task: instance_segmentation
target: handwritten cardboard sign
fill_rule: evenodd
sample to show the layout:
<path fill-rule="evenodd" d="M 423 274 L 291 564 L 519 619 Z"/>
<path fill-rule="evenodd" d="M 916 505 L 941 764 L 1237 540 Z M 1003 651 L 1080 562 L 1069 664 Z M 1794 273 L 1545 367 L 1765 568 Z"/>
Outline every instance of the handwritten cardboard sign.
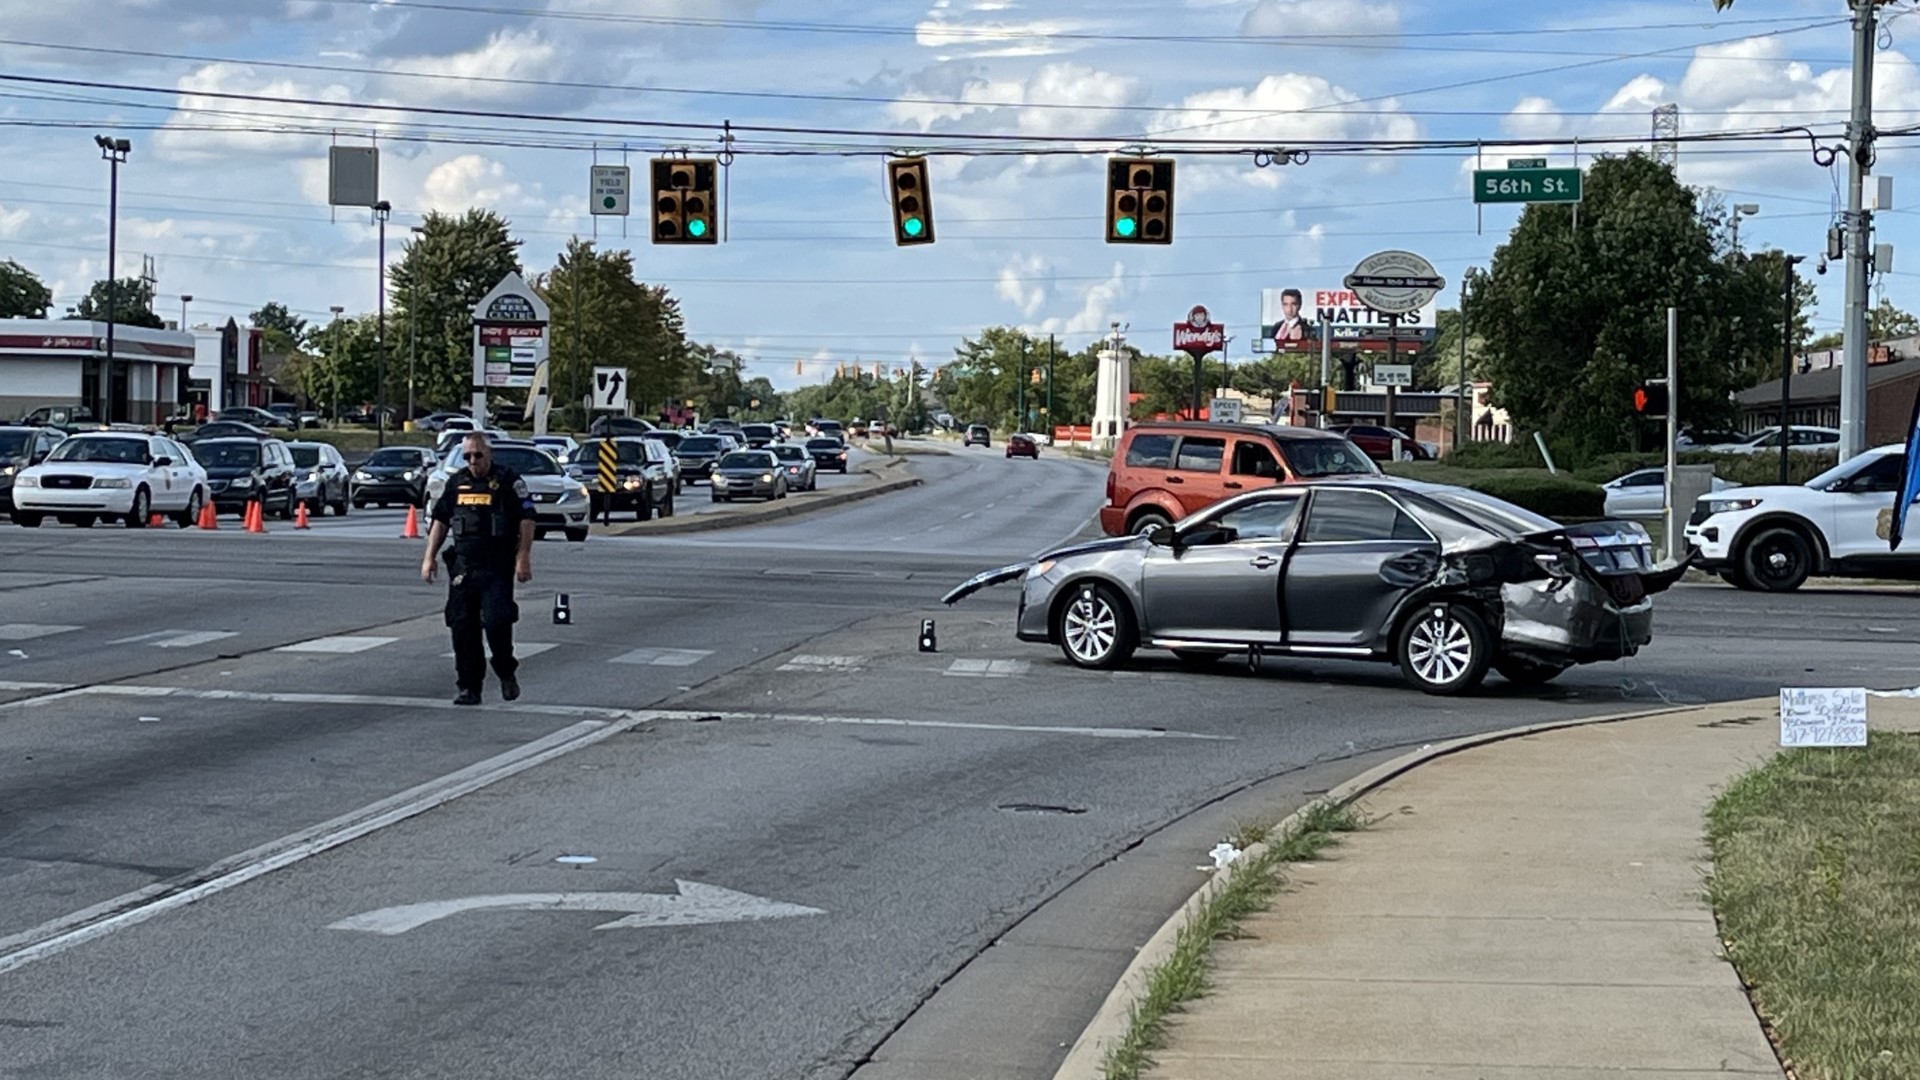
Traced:
<path fill-rule="evenodd" d="M 1780 696 L 1781 746 L 1786 747 L 1857 747 L 1867 745 L 1867 696 L 1865 688 L 1782 688 Z"/>

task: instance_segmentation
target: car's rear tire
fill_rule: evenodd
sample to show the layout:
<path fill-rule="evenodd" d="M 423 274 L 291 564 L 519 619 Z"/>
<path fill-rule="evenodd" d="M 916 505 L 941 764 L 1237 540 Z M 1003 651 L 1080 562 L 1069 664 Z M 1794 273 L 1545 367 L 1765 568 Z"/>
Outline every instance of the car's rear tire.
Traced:
<path fill-rule="evenodd" d="M 639 522 L 648 521 L 653 515 L 653 507 L 650 493 L 642 496 L 635 507 L 635 519 Z"/>
<path fill-rule="evenodd" d="M 197 525 L 204 499 L 203 493 L 197 487 L 191 494 L 187 504 L 183 510 L 174 515 L 173 519 L 180 528 L 189 528 Z"/>
<path fill-rule="evenodd" d="M 1443 696 L 1468 693 L 1482 683 L 1492 660 L 1492 641 L 1482 618 L 1470 608 L 1460 604 L 1437 603 L 1424 606 L 1406 621 L 1396 636 L 1394 657 L 1408 683 L 1423 692 Z"/>
<path fill-rule="evenodd" d="M 1806 537 L 1796 529 L 1779 526 L 1763 529 L 1743 543 L 1736 561 L 1741 573 L 1760 592 L 1790 592 L 1799 588 L 1811 574 L 1813 567 L 1813 550 Z"/>
<path fill-rule="evenodd" d="M 1132 612 L 1125 601 L 1111 585 L 1088 583 L 1078 587 L 1061 607 L 1056 619 L 1056 636 L 1067 659 L 1076 666 L 1089 669 L 1110 669 L 1120 667 L 1132 656 L 1138 645 Z"/>
<path fill-rule="evenodd" d="M 1163 513 L 1157 510 L 1147 510 L 1136 513 L 1128 522 L 1128 532 L 1135 535 L 1144 534 L 1155 528 L 1171 524 L 1171 520 Z"/>
<path fill-rule="evenodd" d="M 356 498 L 350 501 L 354 509 L 364 510 L 367 506 L 367 502 L 363 499 Z"/>
<path fill-rule="evenodd" d="M 1531 686 L 1544 685 L 1563 673 L 1570 665 L 1545 663 L 1516 657 L 1503 656 L 1493 661 L 1493 668 L 1507 681 L 1518 685 Z"/>
<path fill-rule="evenodd" d="M 585 542 L 588 538 L 589 534 L 589 530 L 585 528 L 571 529 L 566 530 L 566 539 L 570 542 L 578 543 Z"/>

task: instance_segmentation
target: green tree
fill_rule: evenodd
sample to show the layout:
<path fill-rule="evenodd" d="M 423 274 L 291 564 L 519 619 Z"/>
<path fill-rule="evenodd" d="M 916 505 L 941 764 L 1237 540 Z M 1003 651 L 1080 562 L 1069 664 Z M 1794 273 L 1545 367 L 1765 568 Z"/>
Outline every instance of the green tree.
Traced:
<path fill-rule="evenodd" d="M 74 316 L 80 319 L 102 321 L 106 320 L 109 294 L 113 300 L 113 320 L 114 324 L 164 330 L 166 323 L 152 309 L 151 291 L 145 282 L 138 278 L 126 278 L 116 282 L 96 281 L 88 293 L 74 309 Z"/>
<path fill-rule="evenodd" d="M 13 260 L 0 261 L 0 318 L 43 318 L 52 304 L 52 294 L 46 285 L 34 274 Z"/>
<path fill-rule="evenodd" d="M 307 320 L 294 314 L 284 305 L 277 301 L 269 301 L 259 309 L 251 313 L 249 317 L 252 325 L 263 330 L 263 340 L 264 352 L 285 355 L 295 353 L 306 339 L 308 324 Z"/>
<path fill-rule="evenodd" d="M 1667 307 L 1681 311 L 1679 415 L 1683 423 L 1720 424 L 1731 420 L 1730 394 L 1750 384 L 1755 372 L 1778 367 L 1781 278 L 1777 252 L 1737 258 L 1716 256 L 1717 218 L 1700 210 L 1695 193 L 1676 182 L 1671 168 L 1637 152 L 1596 162 L 1589 171 L 1576 229 L 1571 206 L 1530 205 L 1486 273 L 1469 277 L 1471 323 L 1485 345 L 1479 368 L 1492 382 L 1496 401 L 1511 411 L 1519 428 L 1545 432 L 1562 458 L 1576 461 L 1630 447 L 1638 434 L 1626 402 L 1635 384 L 1665 374 Z"/>
<path fill-rule="evenodd" d="M 334 320 L 311 330 L 308 343 L 312 354 L 303 354 L 284 375 L 308 401 L 321 407 L 324 414 L 335 417 L 370 403 L 374 400 L 377 365 L 376 331 L 378 318 L 371 313 Z"/>
<path fill-rule="evenodd" d="M 664 287 L 644 285 L 635 279 L 631 251 L 599 251 L 591 240 L 571 239 L 553 269 L 531 283 L 552 310 L 551 350 L 554 394 L 560 401 L 578 401 L 588 393 L 593 366 L 617 366 L 626 370 L 629 398 L 642 415 L 650 415 L 680 390 L 697 371 L 697 359 L 686 337 L 678 302 Z"/>
<path fill-rule="evenodd" d="M 388 314 L 386 339 L 389 359 L 389 386 L 400 385 L 400 396 L 387 399 L 404 401 L 405 359 L 414 348 L 416 396 L 420 402 L 443 406 L 464 402 L 470 392 L 473 351 L 471 308 L 506 275 L 520 270 L 516 252 L 521 243 L 510 236 L 508 221 L 491 211 L 474 209 L 459 216 L 430 213 L 405 247 L 403 257 L 388 269 L 394 307 Z"/>
<path fill-rule="evenodd" d="M 1898 307 L 1884 297 L 1868 313 L 1869 341 L 1876 343 L 1885 342 L 1920 334 L 1920 319 Z"/>

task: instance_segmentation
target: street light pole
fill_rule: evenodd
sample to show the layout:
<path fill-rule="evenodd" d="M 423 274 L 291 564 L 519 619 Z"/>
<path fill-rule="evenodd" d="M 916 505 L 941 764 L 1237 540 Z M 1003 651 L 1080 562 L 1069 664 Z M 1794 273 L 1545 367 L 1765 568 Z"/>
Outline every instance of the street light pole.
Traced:
<path fill-rule="evenodd" d="M 1736 257 L 1740 254 L 1739 233 L 1740 221 L 1743 216 L 1756 216 L 1760 211 L 1759 204 L 1746 203 L 1734 205 L 1732 209 L 1731 224 L 1731 232 L 1732 252 Z"/>
<path fill-rule="evenodd" d="M 96 134 L 95 141 L 104 159 L 110 163 L 109 239 L 106 309 L 105 357 L 99 369 L 96 390 L 97 409 L 95 420 L 106 422 L 111 420 L 111 380 L 115 354 L 115 324 L 117 289 L 117 179 L 119 166 L 127 160 L 131 148 L 129 140 Z"/>
<path fill-rule="evenodd" d="M 329 335 L 330 340 L 329 355 L 329 370 L 331 389 L 332 418 L 337 426 L 339 419 L 339 343 L 338 337 L 340 318 L 345 309 L 339 305 L 332 305 L 329 309 L 333 317 Z"/>
<path fill-rule="evenodd" d="M 181 316 L 179 325 L 179 329 L 183 331 L 187 330 L 187 321 L 188 317 L 187 313 L 188 305 L 194 298 L 191 294 L 183 294 L 179 297 L 181 304 Z"/>
<path fill-rule="evenodd" d="M 1786 255 L 1785 260 L 1785 286 L 1784 290 L 1782 370 L 1780 408 L 1780 425 L 1781 439 L 1778 484 L 1785 485 L 1789 483 L 1790 422 L 1791 394 L 1790 390 L 1794 364 L 1793 349 L 1793 327 L 1795 280 L 1795 265 L 1804 260 L 1804 256 Z"/>
<path fill-rule="evenodd" d="M 390 203 L 382 199 L 372 207 L 378 226 L 378 299 L 376 333 L 376 382 L 375 407 L 377 446 L 384 447 L 385 429 L 385 369 L 386 353 L 384 337 L 386 302 L 386 272 L 385 268 L 386 224 L 391 211 Z"/>
<path fill-rule="evenodd" d="M 402 424 L 414 422 L 416 410 L 415 395 L 415 374 L 417 354 L 416 311 L 417 297 L 410 286 L 407 298 L 409 355 L 408 376 L 408 393 L 407 410 Z M 414 236 L 424 235 L 426 230 L 421 226 L 414 226 L 409 230 Z"/>

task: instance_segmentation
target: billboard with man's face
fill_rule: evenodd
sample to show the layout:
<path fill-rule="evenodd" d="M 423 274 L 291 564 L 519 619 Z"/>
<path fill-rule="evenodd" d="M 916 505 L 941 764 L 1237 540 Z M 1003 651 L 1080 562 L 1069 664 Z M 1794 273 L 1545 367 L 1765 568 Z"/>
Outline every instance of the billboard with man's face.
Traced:
<path fill-rule="evenodd" d="M 1327 288 L 1288 287 L 1262 290 L 1261 334 L 1255 345 L 1255 352 L 1298 351 L 1320 351 L 1319 335 L 1322 322 L 1330 326 L 1335 349 L 1385 349 L 1387 345 L 1387 317 L 1366 306 L 1352 290 L 1339 286 Z M 1435 339 L 1437 307 L 1431 303 L 1418 312 L 1402 317 L 1397 331 L 1401 347 L 1410 351 Z"/>

